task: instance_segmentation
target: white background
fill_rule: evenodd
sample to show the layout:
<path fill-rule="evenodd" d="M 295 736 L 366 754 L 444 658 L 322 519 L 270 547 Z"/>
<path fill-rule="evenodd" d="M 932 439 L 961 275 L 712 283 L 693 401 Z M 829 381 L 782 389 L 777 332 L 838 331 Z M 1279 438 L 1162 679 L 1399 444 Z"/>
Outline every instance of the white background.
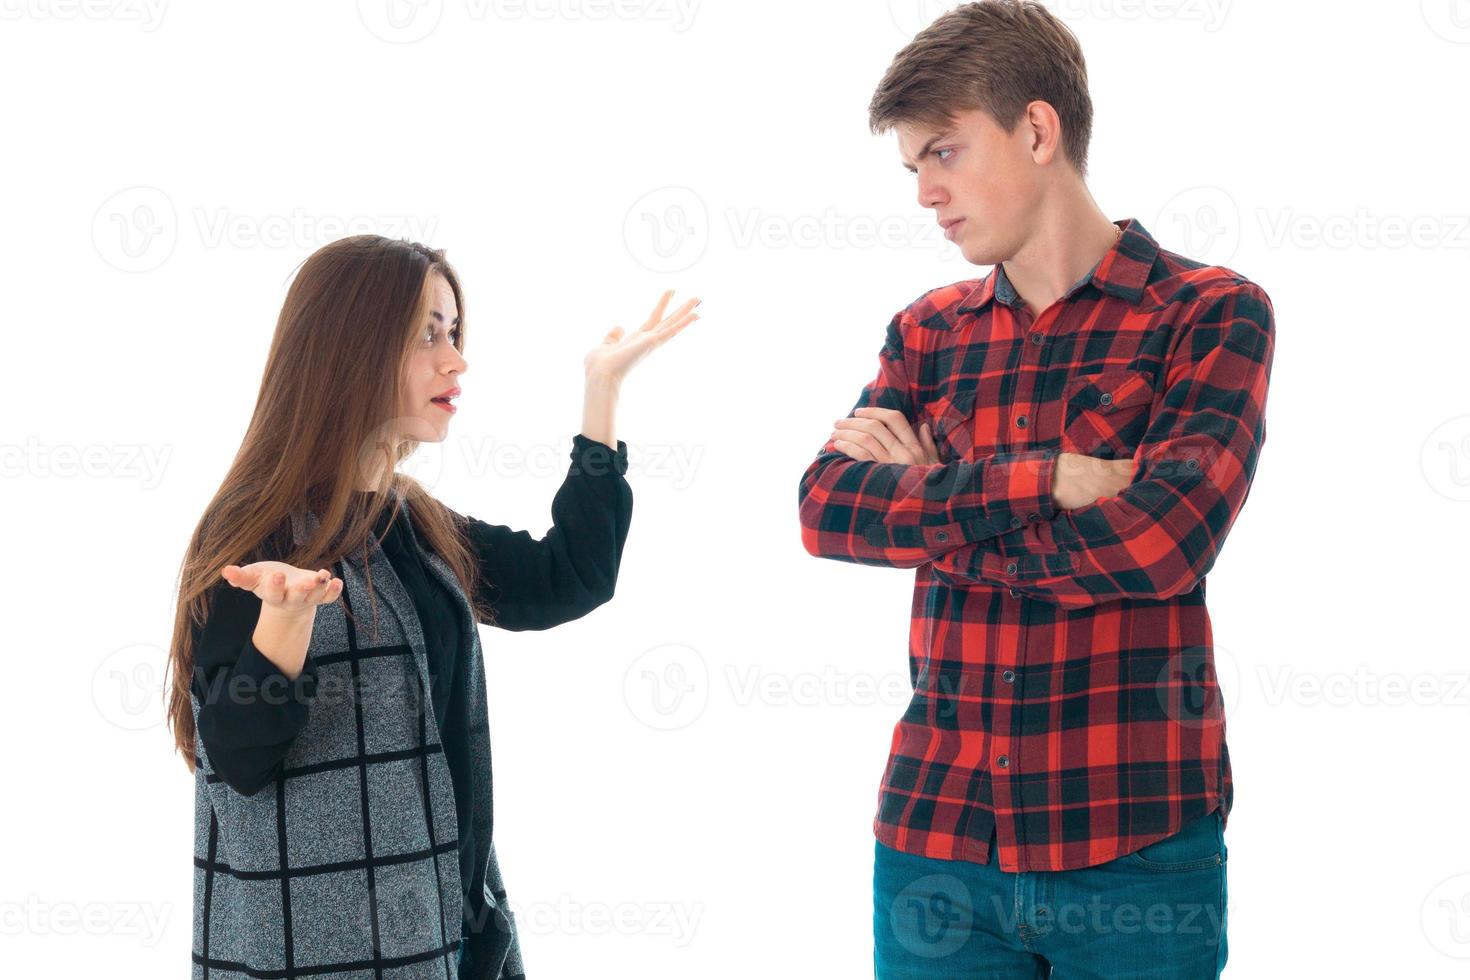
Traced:
<path fill-rule="evenodd" d="M 470 367 L 449 441 L 424 449 L 409 468 L 459 511 L 543 534 L 580 417 L 580 358 L 614 323 L 635 327 L 666 285 L 703 298 L 702 319 L 636 369 L 625 387 L 616 433 L 630 444 L 635 512 L 615 600 L 582 619 L 541 635 L 482 630 L 490 685 L 498 844 L 531 978 L 871 976 L 872 817 L 892 726 L 903 711 L 911 573 L 812 559 L 800 545 L 796 492 L 802 472 L 873 374 L 889 317 L 929 287 L 983 274 L 941 239 L 888 137 L 868 133 L 865 106 L 891 57 L 943 4 L 664 0 L 403 0 L 337 3 L 0 0 L 7 337 L 4 407 L 7 805 L 0 809 L 0 942 L 7 976 L 185 976 L 191 941 L 192 781 L 172 751 L 158 695 L 183 545 L 240 443 L 290 273 L 316 247 L 365 229 L 446 248 L 466 287 Z M 1237 791 L 1228 831 L 1230 976 L 1463 976 L 1470 967 L 1470 844 L 1465 829 L 1464 749 L 1470 705 L 1463 618 L 1470 483 L 1470 343 L 1462 295 L 1470 249 L 1464 97 L 1470 79 L 1470 3 L 1279 3 L 1249 0 L 1075 0 L 1054 5 L 1084 42 L 1096 110 L 1090 188 L 1110 218 L 1136 217 L 1169 248 L 1240 270 L 1273 297 L 1278 328 L 1267 440 L 1251 497 L 1208 581 Z"/>

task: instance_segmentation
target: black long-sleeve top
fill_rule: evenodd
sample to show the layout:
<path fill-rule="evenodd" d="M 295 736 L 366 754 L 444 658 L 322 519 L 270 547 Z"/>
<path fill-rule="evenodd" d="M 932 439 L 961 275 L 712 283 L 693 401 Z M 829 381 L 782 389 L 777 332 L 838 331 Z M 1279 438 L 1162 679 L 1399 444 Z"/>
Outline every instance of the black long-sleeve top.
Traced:
<path fill-rule="evenodd" d="M 616 451 L 579 433 L 574 437 L 569 470 L 551 505 L 553 525 L 543 538 L 457 514 L 475 553 L 479 571 L 478 598 L 493 609 L 494 625 L 511 631 L 543 630 L 581 617 L 612 597 L 631 517 L 632 491 L 624 476 L 628 465 L 626 444 L 620 440 Z M 211 766 L 227 786 L 250 795 L 274 780 L 292 743 L 305 728 L 317 680 L 309 659 L 296 681 L 289 681 L 252 643 L 262 603 L 257 596 L 221 580 L 210 592 L 210 612 L 201 631 L 196 629 L 194 685 L 201 704 L 198 727 Z M 411 523 L 393 517 L 390 509 L 376 526 L 385 555 L 413 600 L 423 632 L 430 673 L 432 705 L 453 782 L 459 817 L 461 880 L 470 888 L 488 855 L 489 842 L 473 839 L 470 796 L 475 774 L 468 771 L 470 708 L 463 690 L 454 685 L 461 636 L 456 600 L 420 562 Z M 232 676 L 289 691 L 288 698 L 208 699 L 207 692 L 227 690 Z M 261 555 L 283 555 L 287 523 L 262 547 Z"/>

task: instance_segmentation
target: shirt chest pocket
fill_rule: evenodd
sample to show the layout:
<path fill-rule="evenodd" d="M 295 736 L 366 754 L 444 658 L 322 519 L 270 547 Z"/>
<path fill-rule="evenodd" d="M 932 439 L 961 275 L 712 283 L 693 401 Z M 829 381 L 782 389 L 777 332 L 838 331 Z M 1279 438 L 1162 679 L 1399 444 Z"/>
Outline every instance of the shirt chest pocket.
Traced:
<path fill-rule="evenodd" d="M 977 405 L 977 391 L 973 387 L 943 394 L 924 408 L 924 414 L 931 427 L 941 464 L 957 461 L 973 462 L 978 457 L 994 452 L 994 412 L 982 410 Z"/>
<path fill-rule="evenodd" d="M 1134 454 L 1147 428 L 1150 418 L 1150 407 L 1155 394 L 1151 377 L 1143 372 L 1127 369 L 1117 369 L 1071 378 L 1065 383 L 1062 393 L 1062 451 L 1104 458 L 1128 458 Z"/>

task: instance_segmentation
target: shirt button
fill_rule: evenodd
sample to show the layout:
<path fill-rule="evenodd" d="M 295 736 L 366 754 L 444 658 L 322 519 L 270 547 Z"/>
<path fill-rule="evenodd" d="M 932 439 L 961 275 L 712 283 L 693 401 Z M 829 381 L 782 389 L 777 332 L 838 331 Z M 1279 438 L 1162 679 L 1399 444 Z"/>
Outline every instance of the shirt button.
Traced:
<path fill-rule="evenodd" d="M 1002 768 L 1007 768 L 1009 763 L 1008 756 L 1002 755 L 997 758 L 997 764 Z"/>
<path fill-rule="evenodd" d="M 1021 594 L 1017 589 L 1013 588 L 1009 588 L 1009 593 L 1011 597 L 1015 598 L 1019 598 Z"/>
<path fill-rule="evenodd" d="M 1110 392 L 1105 392 L 1100 395 L 1099 401 L 1103 406 L 1111 405 L 1112 401 L 1112 396 Z"/>
<path fill-rule="evenodd" d="M 1013 575 L 1017 573 L 1018 567 L 1016 562 L 1012 561 L 1006 565 L 1006 570 L 1007 574 Z"/>
<path fill-rule="evenodd" d="M 1007 683 L 1013 683 L 1014 681 L 1015 675 L 1013 670 L 1007 669 L 1002 674 L 1002 680 Z"/>
<path fill-rule="evenodd" d="M 1185 462 L 1186 468 L 1192 471 L 1198 469 L 1199 464 L 1197 459 L 1193 458 L 1188 458 Z"/>
<path fill-rule="evenodd" d="M 1028 417 L 1023 414 L 1017 417 L 1016 422 L 1017 427 L 1022 428 L 1026 428 L 1028 424 Z"/>
<path fill-rule="evenodd" d="M 941 543 L 947 542 L 949 537 L 948 532 L 944 531 L 939 531 L 936 535 L 936 540 Z"/>
<path fill-rule="evenodd" d="M 1043 335 L 1038 332 L 1030 334 L 1030 341 L 1035 345 L 1040 345 L 1043 341 Z"/>
<path fill-rule="evenodd" d="M 1028 515 L 1027 519 L 1033 521 L 1039 521 L 1040 517 L 1039 513 L 1032 513 Z"/>
<path fill-rule="evenodd" d="M 1014 528 L 1018 528 L 1022 526 L 1023 522 L 1019 517 L 1015 517 L 1013 516 L 1010 521 L 1010 525 Z"/>

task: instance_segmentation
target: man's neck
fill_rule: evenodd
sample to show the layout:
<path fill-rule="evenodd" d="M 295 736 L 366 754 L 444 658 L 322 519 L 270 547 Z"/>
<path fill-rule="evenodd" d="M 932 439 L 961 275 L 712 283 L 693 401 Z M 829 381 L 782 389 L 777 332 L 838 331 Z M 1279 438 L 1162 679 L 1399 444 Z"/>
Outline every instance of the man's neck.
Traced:
<path fill-rule="evenodd" d="M 1047 309 L 1093 269 L 1119 238 L 1120 229 L 1103 214 L 1083 185 L 1061 195 L 1043 209 L 1030 237 L 1015 255 L 1003 261 L 1005 277 L 1034 316 Z"/>

